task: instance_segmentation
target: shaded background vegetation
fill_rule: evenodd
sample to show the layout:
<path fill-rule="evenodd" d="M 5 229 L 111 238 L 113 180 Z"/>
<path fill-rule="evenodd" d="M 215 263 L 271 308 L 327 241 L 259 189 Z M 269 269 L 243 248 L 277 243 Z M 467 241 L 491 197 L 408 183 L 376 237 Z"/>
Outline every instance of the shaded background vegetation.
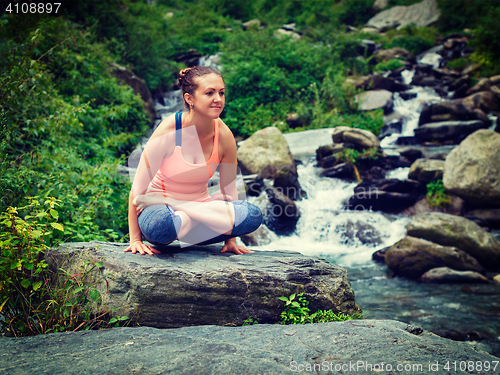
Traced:
<path fill-rule="evenodd" d="M 177 71 L 184 66 L 176 59 L 191 48 L 203 54 L 221 53 L 221 63 L 228 91 L 228 101 L 223 118 L 237 136 L 245 137 L 262 128 L 273 125 L 290 132 L 285 121 L 287 114 L 298 113 L 303 125 L 295 130 L 346 125 L 364 128 L 377 133 L 382 125 L 382 112 L 361 113 L 351 104 L 356 91 L 346 78 L 370 73 L 373 68 L 360 58 L 357 49 L 360 39 L 368 37 L 388 48 L 400 45 L 416 54 L 434 45 L 437 36 L 469 28 L 473 34 L 471 44 L 477 49 L 469 61 L 483 64 L 476 76 L 498 73 L 500 54 L 500 7 L 497 1 L 437 0 L 443 15 L 436 26 L 420 29 L 412 26 L 380 36 L 346 32 L 346 25 L 361 26 L 373 15 L 373 0 L 252 0 L 156 0 L 154 7 L 143 0 L 87 0 L 83 1 L 63 1 L 59 15 L 16 15 L 5 13 L 5 2 L 1 2 L 3 14 L 0 18 L 0 123 L 1 127 L 0 166 L 1 212 L 8 206 L 23 206 L 28 196 L 55 197 L 61 200 L 60 219 L 66 230 L 52 237 L 52 241 L 101 240 L 127 241 L 126 207 L 129 182 L 118 174 L 117 169 L 150 126 L 141 100 L 129 87 L 119 84 L 111 73 L 110 62 L 120 63 L 142 78 L 154 94 L 172 90 Z M 274 31 L 285 23 L 295 23 L 303 39 L 296 41 L 275 36 Z M 256 17 L 266 26 L 245 31 L 240 24 Z M 409 0 L 390 0 L 389 5 L 407 5 L 417 2 Z"/>

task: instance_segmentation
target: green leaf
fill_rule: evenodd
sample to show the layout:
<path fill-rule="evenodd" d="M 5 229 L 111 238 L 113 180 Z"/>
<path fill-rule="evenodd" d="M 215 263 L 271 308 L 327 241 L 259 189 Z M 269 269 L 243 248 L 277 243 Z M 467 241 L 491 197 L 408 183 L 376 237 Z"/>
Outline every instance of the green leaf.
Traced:
<path fill-rule="evenodd" d="M 109 324 L 110 324 L 114 323 L 118 321 L 116 318 L 112 318 L 109 320 Z"/>
<path fill-rule="evenodd" d="M 75 292 L 75 294 L 80 292 L 86 288 L 82 286 L 77 288 L 73 291 L 74 294 Z"/>
<path fill-rule="evenodd" d="M 33 230 L 31 233 L 31 237 L 35 238 L 39 238 L 42 234 L 43 233 L 39 230 Z"/>
<path fill-rule="evenodd" d="M 100 262 L 96 262 L 95 264 L 98 268 L 102 268 L 105 266 Z"/>
<path fill-rule="evenodd" d="M 56 229 L 60 231 L 64 232 L 64 230 L 63 225 L 62 225 L 58 223 L 50 223 L 51 226 Z"/>
<path fill-rule="evenodd" d="M 99 302 L 98 301 L 101 297 L 101 293 L 99 291 L 95 289 L 91 289 L 89 293 L 89 297 L 95 302 Z"/>
<path fill-rule="evenodd" d="M 284 302 L 288 302 L 288 298 L 286 297 L 281 296 L 283 297 L 278 297 L 278 299 L 284 301 Z"/>
<path fill-rule="evenodd" d="M 130 318 L 126 316 L 122 316 L 117 319 L 121 321 L 127 320 Z"/>
<path fill-rule="evenodd" d="M 300 307 L 300 304 L 298 302 L 294 301 L 292 302 L 292 306 L 296 307 Z"/>
<path fill-rule="evenodd" d="M 54 219 L 58 220 L 59 216 L 58 212 L 56 210 L 52 209 L 50 209 L 50 213 L 51 215 Z"/>
<path fill-rule="evenodd" d="M 32 270 L 36 267 L 33 264 L 29 263 L 25 263 L 24 266 L 25 269 L 30 270 Z"/>
<path fill-rule="evenodd" d="M 42 281 L 38 281 L 34 283 L 33 284 L 33 290 L 35 290 L 35 291 L 39 289 L 41 287 L 42 283 Z"/>
<path fill-rule="evenodd" d="M 31 281 L 27 279 L 25 279 L 21 282 L 21 286 L 25 287 L 23 288 L 27 288 L 31 285 Z"/>

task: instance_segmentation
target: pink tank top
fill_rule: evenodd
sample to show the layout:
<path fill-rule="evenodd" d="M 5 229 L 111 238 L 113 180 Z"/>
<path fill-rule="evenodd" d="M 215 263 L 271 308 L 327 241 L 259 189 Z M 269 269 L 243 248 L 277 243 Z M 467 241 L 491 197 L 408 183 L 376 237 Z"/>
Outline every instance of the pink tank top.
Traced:
<path fill-rule="evenodd" d="M 184 159 L 181 148 L 182 138 L 182 129 L 181 114 L 176 112 L 176 145 L 173 153 L 168 158 L 164 158 L 155 176 L 149 185 L 146 195 L 152 195 L 161 194 L 167 198 L 171 197 L 178 200 L 204 202 L 208 201 L 210 197 L 208 193 L 208 181 L 213 175 L 219 164 L 218 148 L 219 130 L 215 119 L 214 122 L 214 139 L 212 152 L 209 159 L 206 163 L 198 164 L 189 163 Z"/>

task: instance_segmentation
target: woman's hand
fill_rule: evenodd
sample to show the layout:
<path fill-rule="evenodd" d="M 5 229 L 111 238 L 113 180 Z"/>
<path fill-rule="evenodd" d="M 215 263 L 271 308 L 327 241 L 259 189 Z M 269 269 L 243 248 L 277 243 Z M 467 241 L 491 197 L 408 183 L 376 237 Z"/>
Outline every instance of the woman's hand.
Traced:
<path fill-rule="evenodd" d="M 238 255 L 242 254 L 253 253 L 255 252 L 250 250 L 245 247 L 246 246 L 239 245 L 236 243 L 236 239 L 229 239 L 231 240 L 227 240 L 221 251 L 221 253 L 228 252 L 232 252 Z"/>
<path fill-rule="evenodd" d="M 148 255 L 160 254 L 161 252 L 155 249 L 148 245 L 146 245 L 141 241 L 135 241 L 131 243 L 130 244 L 124 251 L 125 252 L 131 251 L 133 255 L 134 254 L 138 251 L 141 255 L 150 254 Z"/>

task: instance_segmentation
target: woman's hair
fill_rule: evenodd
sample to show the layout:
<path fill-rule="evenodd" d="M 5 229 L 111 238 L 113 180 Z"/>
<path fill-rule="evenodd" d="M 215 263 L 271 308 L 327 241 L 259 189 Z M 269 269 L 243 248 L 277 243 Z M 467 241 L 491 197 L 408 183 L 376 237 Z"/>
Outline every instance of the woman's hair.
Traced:
<path fill-rule="evenodd" d="M 219 76 L 223 79 L 221 73 L 215 69 L 210 67 L 202 66 L 196 66 L 183 69 L 178 73 L 178 77 L 179 87 L 182 89 L 183 98 L 185 93 L 193 95 L 198 86 L 195 80 L 196 77 L 202 77 L 209 74 L 215 74 Z M 184 98 L 184 104 L 187 109 L 189 109 L 189 105 Z"/>

